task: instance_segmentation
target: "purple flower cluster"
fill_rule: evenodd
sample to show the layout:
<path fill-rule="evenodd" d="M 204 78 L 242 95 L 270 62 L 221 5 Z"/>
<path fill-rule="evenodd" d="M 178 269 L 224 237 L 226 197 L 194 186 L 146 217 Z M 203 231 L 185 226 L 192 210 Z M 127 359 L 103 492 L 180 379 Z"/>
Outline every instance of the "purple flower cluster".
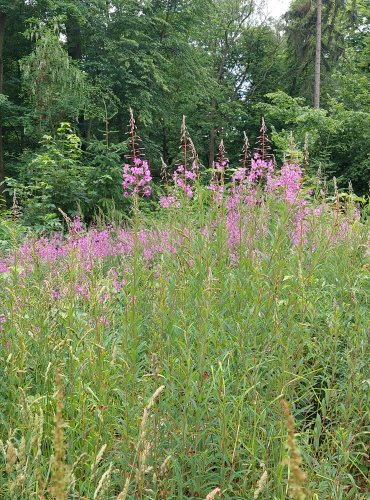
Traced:
<path fill-rule="evenodd" d="M 4 315 L 0 314 L 0 332 L 2 329 L 3 325 L 6 321 L 6 317 Z"/>
<path fill-rule="evenodd" d="M 256 183 L 260 181 L 265 177 L 267 178 L 271 176 L 274 172 L 274 164 L 272 160 L 266 161 L 259 158 L 256 154 L 255 157 L 251 162 L 251 167 L 247 177 L 247 182 L 251 184 Z"/>
<path fill-rule="evenodd" d="M 98 262 L 111 261 L 115 258 L 133 255 L 136 241 L 144 265 L 151 266 L 156 258 L 165 253 L 175 254 L 186 239 L 173 229 L 151 229 L 139 230 L 135 237 L 133 231 L 125 228 L 114 229 L 110 227 L 103 230 L 92 228 L 85 230 L 78 216 L 74 221 L 70 221 L 68 238 L 64 238 L 62 234 L 25 240 L 18 248 L 14 254 L 0 257 L 0 273 L 7 273 L 15 266 L 20 277 L 28 275 L 40 264 L 49 266 L 53 277 L 48 288 L 51 300 L 56 300 L 74 295 L 80 300 L 87 300 L 91 297 L 88 281 L 83 277 L 89 274 Z M 285 164 L 280 171 L 274 171 L 273 162 L 266 162 L 257 158 L 252 161 L 252 166 L 250 172 L 245 168 L 238 169 L 233 175 L 231 189 L 225 194 L 223 183 L 216 182 L 209 187 L 215 192 L 219 200 L 225 196 L 226 219 L 212 220 L 212 229 L 205 231 L 199 229 L 202 237 L 212 239 L 217 226 L 224 223 L 226 227 L 229 253 L 232 260 L 241 251 L 247 251 L 252 256 L 259 256 L 255 253 L 256 242 L 267 235 L 267 226 L 271 221 L 272 214 L 268 214 L 269 198 L 288 206 L 287 233 L 293 246 L 310 245 L 311 250 L 315 248 L 318 218 L 333 217 L 333 211 L 328 204 L 316 205 L 309 199 L 310 195 L 309 191 L 302 189 L 302 169 L 296 164 Z M 147 162 L 138 159 L 133 167 L 125 166 L 125 179 L 124 186 L 127 192 L 149 194 L 151 178 Z M 327 225 L 332 232 L 326 236 L 333 245 L 353 235 L 353 229 L 359 217 L 358 211 L 354 211 L 353 216 L 338 213 L 334 226 Z M 194 166 L 189 170 L 180 165 L 174 174 L 175 186 L 182 189 L 187 196 L 193 197 L 193 184 L 196 178 L 196 171 Z M 59 288 L 57 277 L 60 272 L 68 272 L 71 258 L 75 259 L 81 272 L 67 289 Z M 126 276 L 131 270 L 130 269 L 110 275 L 109 293 L 117 293 L 124 289 Z M 163 209 L 179 208 L 180 202 L 176 192 L 160 199 L 159 203 Z M 5 322 L 5 316 L 0 314 L 0 325 Z M 217 168 L 223 168 L 227 165 L 220 164 Z"/>
<path fill-rule="evenodd" d="M 273 177 L 270 173 L 267 177 L 267 183 L 266 192 L 277 192 L 281 191 L 285 201 L 291 204 L 295 202 L 300 192 L 302 181 L 302 172 L 301 168 L 297 165 L 293 164 L 285 164 L 281 169 L 280 175 Z"/>
<path fill-rule="evenodd" d="M 175 185 L 179 187 L 185 194 L 189 198 L 193 198 L 193 184 L 196 179 L 197 173 L 197 165 L 194 161 L 190 169 L 185 168 L 184 165 L 179 165 L 173 174 L 173 178 Z"/>
<path fill-rule="evenodd" d="M 123 228 L 116 230 L 110 228 L 99 231 L 95 228 L 91 228 L 84 233 L 71 233 L 65 240 L 60 233 L 49 237 L 33 238 L 24 241 L 17 250 L 16 254 L 5 256 L 0 260 L 0 273 L 7 273 L 16 263 L 19 274 L 23 276 L 32 273 L 38 261 L 45 265 L 50 265 L 57 276 L 60 271 L 67 271 L 71 257 L 77 260 L 84 273 L 89 273 L 97 262 L 116 257 L 133 255 L 134 249 L 134 236 L 131 230 Z M 142 254 L 145 261 L 150 261 L 157 255 L 165 253 L 176 253 L 182 242 L 182 237 L 167 230 L 139 230 L 138 238 Z M 86 283 L 75 282 L 74 294 L 82 298 L 87 298 L 89 291 Z M 112 276 L 112 281 L 116 284 L 115 289 L 119 288 L 124 282 L 116 276 Z M 49 293 L 55 298 L 59 298 L 62 292 L 54 287 Z"/>
<path fill-rule="evenodd" d="M 233 185 L 238 184 L 243 184 L 246 178 L 247 174 L 247 169 L 245 168 L 240 168 L 236 170 L 232 176 L 232 179 Z"/>
<path fill-rule="evenodd" d="M 148 162 L 136 156 L 133 160 L 133 165 L 125 163 L 123 167 L 123 182 L 124 196 L 128 197 L 135 194 L 141 194 L 144 196 L 149 197 L 151 193 L 151 188 L 150 183 L 152 180 L 151 176 Z"/>
<path fill-rule="evenodd" d="M 165 197 L 161 197 L 159 201 L 160 206 L 165 209 L 174 208 L 179 208 L 180 204 L 179 203 L 174 196 L 169 196 Z"/>
<path fill-rule="evenodd" d="M 215 182 L 211 182 L 210 186 L 209 184 L 209 188 L 215 195 L 216 201 L 219 202 L 222 200 L 224 191 L 224 186 L 220 184 Z"/>
<path fill-rule="evenodd" d="M 307 235 L 309 231 L 311 226 L 309 217 L 311 214 L 310 208 L 305 206 L 305 203 L 300 203 L 297 210 L 292 216 L 291 221 L 293 228 L 290 234 L 292 243 L 296 246 L 300 245 L 304 245 L 308 243 Z"/>
<path fill-rule="evenodd" d="M 214 165 L 215 170 L 220 173 L 224 173 L 229 163 L 227 159 L 223 158 L 225 159 L 220 159 L 220 160 L 215 162 Z"/>

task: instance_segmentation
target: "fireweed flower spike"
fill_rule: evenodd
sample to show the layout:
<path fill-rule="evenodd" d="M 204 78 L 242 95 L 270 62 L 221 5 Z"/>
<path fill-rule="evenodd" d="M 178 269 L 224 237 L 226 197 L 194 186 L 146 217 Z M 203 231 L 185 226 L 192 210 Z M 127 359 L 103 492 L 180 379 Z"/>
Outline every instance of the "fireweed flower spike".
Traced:
<path fill-rule="evenodd" d="M 195 170 L 192 165 L 191 169 L 186 169 L 183 165 L 179 165 L 173 174 L 173 179 L 176 186 L 180 188 L 185 194 L 189 198 L 193 198 L 193 193 L 192 184 L 196 178 L 196 174 Z"/>
<path fill-rule="evenodd" d="M 132 109 L 130 107 L 130 114 L 129 133 L 131 150 L 130 154 L 126 156 L 127 160 L 123 167 L 123 184 L 124 196 L 126 197 L 138 195 L 149 197 L 151 193 L 151 187 L 150 183 L 152 179 L 149 167 L 148 161 L 142 158 L 143 153 L 143 149 L 139 147 L 140 138 L 138 136 L 136 130 L 136 123 L 134 118 Z"/>
<path fill-rule="evenodd" d="M 209 187 L 210 190 L 214 192 L 216 201 L 220 202 L 222 199 L 224 191 L 224 183 L 225 171 L 229 165 L 229 161 L 227 157 L 223 141 L 222 139 L 219 146 L 218 154 L 212 173 L 211 181 Z"/>
<path fill-rule="evenodd" d="M 248 175 L 247 180 L 249 184 L 257 183 L 261 181 L 265 178 L 267 179 L 273 175 L 274 169 L 274 165 L 273 160 L 267 161 L 262 159 L 256 153 L 251 163 L 251 168 Z"/>
<path fill-rule="evenodd" d="M 0 314 L 0 331 L 1 331 L 3 327 L 3 323 L 4 325 L 6 321 L 6 317 L 4 315 Z"/>
<path fill-rule="evenodd" d="M 124 164 L 123 169 L 123 182 L 124 196 L 128 197 L 131 195 L 138 194 L 138 195 L 142 194 L 144 196 L 149 197 L 151 193 L 151 188 L 150 183 L 152 179 L 150 172 L 149 165 L 147 161 L 140 158 L 133 158 L 134 165 L 132 166 L 126 163 Z"/>
<path fill-rule="evenodd" d="M 162 208 L 167 209 L 171 208 L 171 207 L 175 208 L 179 208 L 179 203 L 174 196 L 166 196 L 168 197 L 164 197 L 160 198 L 159 202 Z"/>
<path fill-rule="evenodd" d="M 185 115 L 183 118 L 181 129 L 181 145 L 180 147 L 182 151 L 182 163 L 178 166 L 173 174 L 173 180 L 176 187 L 181 189 L 188 198 L 193 198 L 193 185 L 197 177 L 199 168 L 198 161 L 198 157 L 194 145 L 189 136 L 186 128 Z"/>
<path fill-rule="evenodd" d="M 174 183 L 175 191 L 172 195 L 162 197 L 159 201 L 160 206 L 165 209 L 172 208 L 179 208 L 180 204 L 178 196 L 181 191 L 189 198 L 193 198 L 194 190 L 194 184 L 199 176 L 199 158 L 194 145 L 188 134 L 184 115 L 182 122 L 181 131 L 181 143 L 180 147 L 181 151 L 181 164 L 177 166 L 172 175 L 173 185 Z M 165 171 L 167 175 L 167 166 L 162 162 L 162 173 L 165 166 L 166 167 Z M 163 174 L 161 179 L 164 179 Z"/>

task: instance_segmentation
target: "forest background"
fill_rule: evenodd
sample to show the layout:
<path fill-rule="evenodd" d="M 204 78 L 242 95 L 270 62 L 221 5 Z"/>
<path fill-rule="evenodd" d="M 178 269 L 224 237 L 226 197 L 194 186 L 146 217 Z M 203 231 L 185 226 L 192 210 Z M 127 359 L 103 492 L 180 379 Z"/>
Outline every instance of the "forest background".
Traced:
<path fill-rule="evenodd" d="M 60 221 L 58 208 L 72 215 L 79 209 L 89 221 L 98 210 L 124 209 L 128 202 L 122 197 L 122 166 L 127 150 L 127 128 L 129 108 L 133 108 L 154 180 L 159 180 L 163 161 L 174 170 L 178 156 L 181 119 L 185 114 L 189 131 L 204 167 L 212 167 L 220 140 L 224 140 L 231 163 L 235 165 L 239 162 L 245 132 L 253 149 L 262 116 L 266 119 L 275 157 L 279 162 L 290 155 L 301 162 L 305 140 L 309 153 L 309 174 L 319 171 L 330 183 L 334 175 L 340 187 L 347 189 L 349 181 L 357 195 L 367 193 L 370 168 L 370 73 L 370 8 L 367 0 L 322 0 L 321 84 L 320 107 L 313 107 L 317 20 L 317 1 L 294 0 L 280 21 L 266 15 L 266 4 L 257 0 L 0 0 L 0 183 L 9 208 L 15 191 L 23 223 L 34 228 L 58 228 Z"/>

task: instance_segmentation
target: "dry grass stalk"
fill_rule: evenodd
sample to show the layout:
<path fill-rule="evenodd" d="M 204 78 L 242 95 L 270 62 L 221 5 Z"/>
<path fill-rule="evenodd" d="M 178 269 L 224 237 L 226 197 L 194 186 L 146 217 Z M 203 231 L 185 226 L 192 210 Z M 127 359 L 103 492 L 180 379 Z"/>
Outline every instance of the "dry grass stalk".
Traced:
<path fill-rule="evenodd" d="M 11 473 L 17 461 L 17 451 L 11 440 L 7 440 L 6 457 L 6 469 L 5 469 L 8 474 Z"/>
<path fill-rule="evenodd" d="M 147 428 L 146 427 L 149 415 L 150 410 L 153 406 L 158 398 L 165 388 L 165 386 L 163 385 L 156 390 L 149 400 L 144 410 L 140 428 L 139 438 L 137 446 L 137 450 L 139 453 L 138 461 L 138 465 L 136 473 L 135 478 L 137 484 L 138 492 L 141 492 L 143 485 L 143 480 L 144 476 L 148 471 L 146 467 L 152 444 L 149 441 L 145 440 Z"/>
<path fill-rule="evenodd" d="M 242 167 L 247 169 L 249 157 L 249 140 L 247 136 L 245 130 L 243 133 L 243 140 L 242 159 Z"/>
<path fill-rule="evenodd" d="M 0 450 L 4 458 L 6 457 L 6 450 L 4 444 L 2 440 L 0 440 Z"/>
<path fill-rule="evenodd" d="M 164 160 L 162 156 L 161 157 L 161 179 L 163 183 L 167 185 L 168 183 L 168 166 Z"/>
<path fill-rule="evenodd" d="M 71 470 L 74 471 L 79 464 L 80 464 L 83 459 L 84 458 L 88 456 L 87 452 L 83 452 L 74 462 Z"/>
<path fill-rule="evenodd" d="M 146 429 L 146 425 L 149 413 L 147 407 L 145 407 L 144 410 L 142 419 L 140 427 L 139 441 L 137 447 L 139 448 L 141 444 L 145 437 Z"/>
<path fill-rule="evenodd" d="M 14 489 L 22 488 L 26 478 L 27 460 L 26 441 L 23 435 L 18 448 L 17 456 L 18 454 L 18 463 L 16 464 L 16 468 L 17 476 L 14 485 Z"/>
<path fill-rule="evenodd" d="M 199 156 L 197 152 L 194 144 L 190 136 L 189 139 L 189 144 L 192 157 L 194 165 L 195 165 L 195 171 L 198 178 L 199 175 L 199 164 L 200 166 Z"/>
<path fill-rule="evenodd" d="M 26 442 L 24 436 L 22 436 L 19 446 L 18 451 L 18 456 L 20 468 L 26 465 L 27 456 L 26 455 Z"/>
<path fill-rule="evenodd" d="M 307 476 L 301 468 L 302 460 L 295 438 L 295 429 L 294 420 L 289 408 L 288 403 L 284 400 L 282 400 L 283 409 L 286 417 L 287 429 L 288 433 L 287 440 L 287 446 L 289 455 L 288 464 L 290 469 L 289 482 L 289 488 L 291 497 L 295 500 L 305 500 L 307 496 L 305 489 L 303 485 L 307 478 Z"/>
<path fill-rule="evenodd" d="M 91 466 L 91 471 L 93 475 L 93 477 L 95 477 L 97 469 L 98 466 L 102 458 L 107 447 L 107 444 L 104 444 L 99 451 L 97 455 L 95 460 Z"/>
<path fill-rule="evenodd" d="M 77 238 L 78 238 L 78 233 L 75 228 L 73 222 L 67 214 L 60 208 L 58 208 L 58 210 L 61 214 L 67 226 L 69 234 L 73 240 Z"/>
<path fill-rule="evenodd" d="M 94 493 L 93 498 L 95 500 L 100 496 L 102 499 L 110 483 L 110 479 L 112 468 L 112 463 L 110 463 L 108 468 L 103 474 Z"/>
<path fill-rule="evenodd" d="M 123 490 L 121 491 L 117 497 L 117 500 L 125 500 L 127 496 L 130 482 L 130 477 L 127 477 L 125 483 Z"/>
<path fill-rule="evenodd" d="M 139 462 L 136 474 L 136 478 L 135 478 L 138 484 L 141 484 L 143 478 L 146 472 L 146 466 L 149 455 L 150 454 L 151 444 L 149 441 L 145 441 L 141 452 L 139 455 Z"/>
<path fill-rule="evenodd" d="M 63 432 L 64 424 L 62 413 L 63 409 L 63 394 L 61 376 L 59 372 L 57 372 L 56 379 L 57 392 L 56 393 L 57 405 L 54 423 L 55 421 L 54 434 L 54 453 L 52 458 L 51 471 L 51 480 L 50 495 L 57 500 L 67 500 L 68 496 L 68 486 L 69 482 L 65 462 L 65 454 L 64 431 Z"/>
<path fill-rule="evenodd" d="M 264 489 L 267 484 L 268 480 L 268 473 L 265 467 L 265 464 L 261 463 L 261 467 L 263 468 L 263 473 L 261 477 L 258 481 L 256 491 L 255 489 L 253 498 L 256 499 L 258 498 L 260 494 Z"/>
<path fill-rule="evenodd" d="M 157 389 L 150 399 L 146 407 L 148 411 L 149 410 L 150 410 L 158 398 L 165 388 L 164 384 Z"/>
<path fill-rule="evenodd" d="M 20 211 L 16 194 L 16 189 L 14 189 L 13 194 L 12 214 L 12 220 L 16 222 L 19 217 L 20 213 Z"/>
<path fill-rule="evenodd" d="M 151 409 L 158 398 L 165 388 L 164 384 L 156 390 L 149 400 L 148 403 L 144 409 L 143 415 L 140 427 L 139 439 L 138 443 L 137 448 L 138 450 L 143 442 L 146 434 L 146 426 L 149 414 L 150 409 Z"/>
<path fill-rule="evenodd" d="M 163 463 L 162 463 L 160 467 L 160 471 L 161 475 L 163 475 L 167 472 L 167 468 L 168 464 L 172 457 L 172 455 L 168 455 L 170 456 L 167 456 Z"/>
<path fill-rule="evenodd" d="M 43 478 L 39 468 L 37 468 L 35 472 L 36 472 L 36 478 L 37 494 L 37 498 L 40 500 L 44 500 L 45 498 L 43 494 L 43 493 L 45 489 L 45 482 Z"/>
<path fill-rule="evenodd" d="M 26 422 L 27 421 L 31 418 L 29 417 L 31 417 L 29 408 L 27 402 L 25 391 L 21 388 L 19 388 L 20 407 L 22 414 L 22 416 Z"/>
<path fill-rule="evenodd" d="M 33 430 L 31 440 L 30 448 L 31 450 L 35 448 L 36 450 L 35 461 L 41 456 L 41 449 L 43 434 L 44 419 L 44 415 L 41 407 L 39 414 L 34 415 L 33 420 Z"/>
<path fill-rule="evenodd" d="M 215 498 L 216 496 L 220 496 L 221 492 L 221 488 L 218 487 L 213 490 L 206 496 L 206 500 L 211 500 Z"/>

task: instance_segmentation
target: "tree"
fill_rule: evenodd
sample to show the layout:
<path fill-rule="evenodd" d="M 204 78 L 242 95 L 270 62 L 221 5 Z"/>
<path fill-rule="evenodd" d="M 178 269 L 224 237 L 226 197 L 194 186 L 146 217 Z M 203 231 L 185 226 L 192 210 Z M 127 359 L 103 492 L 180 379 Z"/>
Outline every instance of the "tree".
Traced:
<path fill-rule="evenodd" d="M 322 0 L 317 0 L 317 10 L 316 33 L 316 43 L 315 66 L 315 73 L 314 96 L 314 107 L 319 109 L 320 105 L 320 93 L 321 71 L 321 55 L 322 33 Z"/>
<path fill-rule="evenodd" d="M 239 71 L 234 72 L 237 67 L 233 61 L 233 57 L 241 40 L 241 36 L 251 18 L 255 8 L 255 4 L 254 0 L 218 0 L 214 2 L 214 11 L 213 18 L 209 21 L 212 28 L 208 33 L 205 42 L 206 46 L 212 55 L 213 77 L 214 83 L 210 99 L 210 106 L 209 115 L 210 121 L 209 144 L 209 153 L 208 164 L 211 168 L 215 157 L 215 144 L 216 138 L 222 127 L 222 108 L 219 107 L 221 102 L 234 101 L 237 99 L 237 90 L 242 88 L 248 74 L 240 75 Z"/>
<path fill-rule="evenodd" d="M 295 139 L 302 152 L 307 133 L 310 159 L 310 173 L 314 176 L 319 168 L 330 183 L 333 176 L 337 177 L 340 187 L 347 188 L 350 181 L 356 193 L 361 194 L 368 192 L 368 180 L 370 176 L 370 142 L 368 138 L 368 131 L 370 127 L 370 100 L 368 92 L 369 78 L 361 79 L 356 76 L 351 75 L 350 68 L 354 71 L 353 60 L 347 68 L 343 68 L 343 72 L 338 71 L 335 76 L 336 81 L 335 98 L 330 99 L 327 110 L 313 108 L 307 105 L 303 98 L 294 98 L 282 92 L 278 92 L 269 94 L 267 103 L 258 104 L 259 112 L 265 116 L 267 121 L 273 128 L 272 138 L 277 156 L 282 159 L 289 148 L 290 131 L 294 130 Z"/>
<path fill-rule="evenodd" d="M 5 31 L 6 20 L 7 16 L 5 12 L 0 12 L 0 95 L 4 94 L 3 93 L 3 50 Z M 3 154 L 3 139 L 2 116 L 0 111 L 0 198 L 2 198 L 3 190 L 4 188 L 3 183 L 5 179 L 4 163 Z"/>
<path fill-rule="evenodd" d="M 85 74 L 75 65 L 60 42 L 58 30 L 54 33 L 46 26 L 40 25 L 35 29 L 31 31 L 30 36 L 36 39 L 34 51 L 21 61 L 23 88 L 32 109 L 31 118 L 36 124 L 36 128 L 40 133 L 48 131 L 52 132 L 56 130 L 60 122 L 73 118 L 77 119 L 80 111 L 84 108 L 88 93 Z"/>
<path fill-rule="evenodd" d="M 0 96 L 2 96 L 4 88 L 4 45 L 6 29 L 7 24 L 9 17 L 13 15 L 21 3 L 21 0 L 15 0 L 9 3 L 7 0 L 0 0 Z M 1 203 L 1 199 L 3 196 L 4 191 L 5 169 L 4 162 L 3 139 L 3 117 L 0 109 L 0 205 Z"/>
<path fill-rule="evenodd" d="M 288 90 L 292 95 L 304 97 L 316 105 L 318 90 L 321 95 L 339 58 L 344 51 L 346 46 L 345 29 L 348 18 L 349 0 L 318 0 L 314 2 L 310 0 L 294 0 L 289 10 L 285 16 L 286 26 L 286 62 L 289 73 L 289 86 Z"/>
<path fill-rule="evenodd" d="M 238 162 L 243 131 L 247 132 L 252 144 L 262 115 L 260 104 L 266 102 L 266 94 L 284 91 L 292 97 L 299 96 L 329 112 L 329 117 L 337 116 L 341 125 L 362 138 L 356 142 L 357 151 L 351 149 L 347 132 L 343 135 L 345 144 L 340 144 L 341 135 L 329 133 L 333 144 L 323 146 L 325 159 L 317 148 L 312 153 L 313 162 L 327 161 L 327 170 L 344 180 L 351 176 L 362 190 L 361 177 L 366 170 L 368 140 L 361 129 L 366 126 L 367 114 L 359 113 L 365 109 L 369 62 L 369 11 L 366 0 L 293 0 L 284 24 L 260 19 L 257 14 L 264 0 L 58 0 L 16 1 L 0 0 L 0 52 L 3 45 L 3 55 L 0 59 L 0 91 L 0 179 L 4 179 L 4 160 L 6 165 L 5 177 L 20 178 L 20 172 L 40 151 L 40 137 L 47 134 L 55 141 L 60 121 L 68 121 L 81 140 L 81 164 L 94 166 L 94 173 L 85 182 L 93 184 L 89 199 L 94 205 L 113 197 L 120 200 L 119 190 L 114 189 L 120 178 L 120 167 L 126 147 L 126 126 L 129 106 L 134 109 L 154 175 L 159 176 L 162 156 L 171 169 L 177 162 L 181 115 L 185 115 L 188 129 L 203 164 L 212 165 L 215 155 L 215 144 L 224 138 L 231 162 Z M 29 17 L 38 20 L 37 38 L 23 37 Z M 356 159 L 358 167 L 349 159 L 345 168 L 345 155 L 350 152 Z M 302 133 L 302 124 L 297 116 L 298 123 L 289 125 Z"/>

